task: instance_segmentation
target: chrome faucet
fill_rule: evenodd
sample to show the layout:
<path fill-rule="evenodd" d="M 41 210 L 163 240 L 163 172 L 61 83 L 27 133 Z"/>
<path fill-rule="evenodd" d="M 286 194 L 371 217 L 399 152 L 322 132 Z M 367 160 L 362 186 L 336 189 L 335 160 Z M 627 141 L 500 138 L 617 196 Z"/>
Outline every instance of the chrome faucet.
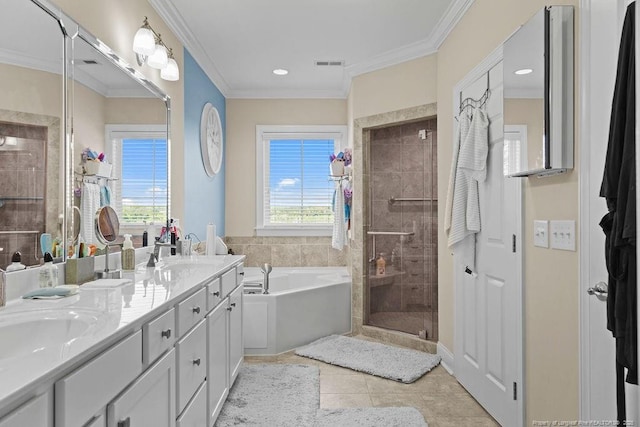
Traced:
<path fill-rule="evenodd" d="M 158 262 L 160 262 L 161 250 L 164 247 L 174 248 L 177 247 L 169 242 L 163 242 L 159 240 L 154 242 L 154 249 L 152 253 L 150 253 L 150 257 L 146 267 L 155 267 Z"/>
<path fill-rule="evenodd" d="M 0 268 L 0 307 L 1 307 L 5 306 L 6 302 L 6 274 L 4 270 Z"/>
<path fill-rule="evenodd" d="M 272 265 L 268 263 L 264 263 L 260 268 L 264 276 L 263 283 L 263 294 L 269 294 L 269 275 L 272 270 Z"/>

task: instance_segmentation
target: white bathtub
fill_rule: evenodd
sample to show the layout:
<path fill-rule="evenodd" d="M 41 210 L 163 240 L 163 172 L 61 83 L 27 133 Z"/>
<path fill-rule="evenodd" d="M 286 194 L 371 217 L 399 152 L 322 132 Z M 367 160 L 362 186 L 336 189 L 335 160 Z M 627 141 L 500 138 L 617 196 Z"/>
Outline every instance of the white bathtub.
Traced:
<path fill-rule="evenodd" d="M 258 268 L 246 267 L 244 281 L 247 285 L 244 297 L 244 311 L 243 322 L 245 355 L 271 355 L 285 352 L 331 334 L 343 334 L 351 331 L 351 279 L 345 267 L 316 267 L 296 268 L 274 267 L 270 275 L 269 295 L 247 293 L 258 290 L 248 288 L 250 282 L 262 282 L 263 276 Z"/>

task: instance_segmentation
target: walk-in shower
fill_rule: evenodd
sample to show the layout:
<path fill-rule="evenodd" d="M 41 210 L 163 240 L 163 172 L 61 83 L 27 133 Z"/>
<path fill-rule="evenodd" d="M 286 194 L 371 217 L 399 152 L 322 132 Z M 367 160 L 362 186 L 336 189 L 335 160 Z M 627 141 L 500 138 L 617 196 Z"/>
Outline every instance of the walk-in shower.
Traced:
<path fill-rule="evenodd" d="M 368 221 L 365 238 L 365 254 L 367 258 L 368 271 L 365 275 L 365 324 L 413 334 L 437 342 L 438 331 L 437 296 L 437 133 L 436 118 L 370 130 L 370 144 L 368 152 L 369 172 L 369 204 L 365 208 Z M 379 267 L 384 264 L 384 275 Z"/>

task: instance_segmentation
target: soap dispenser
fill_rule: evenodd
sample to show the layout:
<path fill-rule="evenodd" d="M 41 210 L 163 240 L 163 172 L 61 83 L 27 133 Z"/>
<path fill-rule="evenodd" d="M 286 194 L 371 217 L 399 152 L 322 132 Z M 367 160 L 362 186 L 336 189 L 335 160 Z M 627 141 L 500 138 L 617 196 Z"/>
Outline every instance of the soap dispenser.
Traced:
<path fill-rule="evenodd" d="M 45 252 L 44 257 L 44 265 L 40 268 L 39 277 L 39 285 L 41 288 L 48 287 L 54 287 L 58 285 L 58 267 L 53 264 L 53 258 L 50 252 Z"/>
<path fill-rule="evenodd" d="M 135 251 L 132 243 L 130 234 L 124 234 L 124 240 L 123 245 L 121 253 L 121 259 L 122 269 L 125 271 L 130 271 L 135 270 Z"/>
<path fill-rule="evenodd" d="M 9 265 L 6 270 L 7 272 L 23 270 L 27 268 L 26 267 L 25 265 L 21 263 L 21 254 L 18 250 L 13 254 L 12 259 L 12 264 Z"/>

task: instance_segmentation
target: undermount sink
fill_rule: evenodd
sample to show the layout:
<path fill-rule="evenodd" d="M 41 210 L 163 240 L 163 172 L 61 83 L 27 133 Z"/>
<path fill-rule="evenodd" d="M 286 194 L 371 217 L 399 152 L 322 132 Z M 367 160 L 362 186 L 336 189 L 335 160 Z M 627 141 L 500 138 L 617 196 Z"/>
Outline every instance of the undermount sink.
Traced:
<path fill-rule="evenodd" d="M 102 323 L 98 313 L 82 312 L 69 309 L 63 310 L 39 310 L 1 314 L 0 319 L 0 335 L 2 343 L 0 347 L 0 361 L 4 364 L 13 360 L 24 362 L 30 360 L 36 363 L 42 359 L 48 361 L 59 360 L 69 355 L 74 349 L 79 340 L 93 333 Z"/>

